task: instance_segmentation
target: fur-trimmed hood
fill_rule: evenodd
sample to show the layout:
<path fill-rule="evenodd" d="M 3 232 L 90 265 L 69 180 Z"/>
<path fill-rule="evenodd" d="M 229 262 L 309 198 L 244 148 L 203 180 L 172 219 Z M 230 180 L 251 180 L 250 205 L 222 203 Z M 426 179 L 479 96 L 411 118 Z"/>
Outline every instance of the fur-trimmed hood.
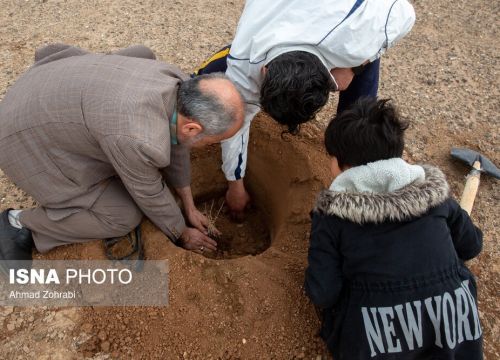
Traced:
<path fill-rule="evenodd" d="M 422 165 L 425 171 L 425 181 L 416 181 L 396 191 L 383 193 L 355 192 L 340 192 L 329 190 L 322 191 L 318 197 L 314 211 L 334 216 L 360 224 L 369 223 L 381 223 L 387 221 L 406 221 L 423 215 L 431 208 L 443 203 L 449 197 L 449 186 L 442 171 L 435 167 L 427 165 Z"/>

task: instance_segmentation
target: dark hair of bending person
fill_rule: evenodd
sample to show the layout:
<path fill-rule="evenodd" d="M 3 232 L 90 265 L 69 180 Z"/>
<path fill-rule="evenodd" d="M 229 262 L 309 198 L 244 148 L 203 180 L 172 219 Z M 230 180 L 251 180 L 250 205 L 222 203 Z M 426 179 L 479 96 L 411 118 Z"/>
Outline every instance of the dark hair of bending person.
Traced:
<path fill-rule="evenodd" d="M 293 51 L 282 54 L 271 61 L 266 67 L 265 77 L 260 91 L 260 102 L 263 109 L 280 124 L 287 126 L 290 133 L 295 134 L 299 131 L 299 125 L 313 119 L 315 115 L 327 102 L 332 85 L 332 79 L 330 73 L 317 56 L 303 51 Z"/>

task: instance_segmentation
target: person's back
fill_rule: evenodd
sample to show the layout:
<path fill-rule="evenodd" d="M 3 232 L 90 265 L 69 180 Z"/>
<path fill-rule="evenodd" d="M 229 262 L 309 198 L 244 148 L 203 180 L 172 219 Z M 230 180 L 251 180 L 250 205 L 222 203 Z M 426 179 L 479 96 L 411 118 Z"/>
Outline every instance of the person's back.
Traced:
<path fill-rule="evenodd" d="M 108 147 L 119 141 L 119 137 L 132 138 L 156 148 L 164 168 L 169 164 L 170 142 L 169 118 L 175 103 L 178 84 L 188 77 L 175 67 L 158 61 L 118 55 L 91 54 L 80 49 L 64 45 L 54 45 L 50 52 L 40 59 L 11 87 L 0 104 L 0 168 L 20 187 L 28 190 L 42 205 L 54 208 L 68 207 L 68 199 L 72 199 L 71 207 L 89 207 L 105 186 L 104 181 L 117 174 L 109 158 Z"/>
<path fill-rule="evenodd" d="M 62 47 L 62 50 L 52 55 L 63 54 L 51 61 L 50 56 L 39 61 L 10 88 L 0 105 L 1 124 L 0 137 L 4 138 L 28 129 L 43 132 L 46 142 L 61 141 L 60 126 L 66 127 L 71 133 L 73 129 L 80 127 L 98 140 L 100 136 L 118 134 L 151 137 L 153 133 L 148 123 L 157 120 L 160 113 L 164 118 L 171 116 L 165 110 L 176 102 L 176 96 L 171 90 L 188 77 L 175 66 L 147 59 L 116 55 L 92 54 L 74 47 Z M 62 147 L 75 147 L 75 151 L 89 148 L 76 145 L 81 141 L 86 141 L 80 135 L 68 140 Z M 135 121 L 119 122 L 118 119 L 135 117 Z"/>
<path fill-rule="evenodd" d="M 336 359 L 482 359 L 481 330 L 476 303 L 476 288 L 474 278 L 462 262 L 476 256 L 481 250 L 482 234 L 472 223 L 467 215 L 449 195 L 448 185 L 442 172 L 435 167 L 410 165 L 400 158 L 404 146 L 403 135 L 406 125 L 400 122 L 393 108 L 383 101 L 363 100 L 333 120 L 327 129 L 325 143 L 332 160 L 332 171 L 335 177 L 331 187 L 320 194 L 313 215 L 308 268 L 306 274 L 306 292 L 316 306 L 321 307 L 323 316 L 322 335 Z"/>

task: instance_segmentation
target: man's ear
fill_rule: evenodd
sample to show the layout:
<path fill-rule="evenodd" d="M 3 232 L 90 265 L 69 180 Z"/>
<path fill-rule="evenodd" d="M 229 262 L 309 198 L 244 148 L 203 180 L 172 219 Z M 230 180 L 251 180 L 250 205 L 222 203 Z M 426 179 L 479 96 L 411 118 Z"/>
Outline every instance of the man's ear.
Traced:
<path fill-rule="evenodd" d="M 193 121 L 187 121 L 182 125 L 181 126 L 181 131 L 182 135 L 189 138 L 194 137 L 200 134 L 203 130 L 202 126 L 198 123 Z"/>
<path fill-rule="evenodd" d="M 262 76 L 265 76 L 267 72 L 268 71 L 267 66 L 263 66 L 261 69 L 261 72 Z"/>

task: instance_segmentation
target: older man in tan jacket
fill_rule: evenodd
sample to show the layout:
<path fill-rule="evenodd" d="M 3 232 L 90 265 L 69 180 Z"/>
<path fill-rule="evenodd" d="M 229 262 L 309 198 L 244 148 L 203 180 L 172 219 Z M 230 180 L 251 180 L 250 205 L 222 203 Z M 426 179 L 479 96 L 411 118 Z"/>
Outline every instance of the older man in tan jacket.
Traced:
<path fill-rule="evenodd" d="M 0 260 L 30 260 L 33 243 L 41 253 L 60 245 L 97 239 L 123 236 L 136 227 L 144 214 L 175 242 L 191 250 L 216 249 L 216 242 L 206 235 L 207 219 L 195 208 L 190 187 L 189 148 L 219 142 L 234 135 L 242 125 L 245 105 L 233 84 L 221 75 L 191 79 L 176 67 L 156 60 L 150 50 L 139 45 L 114 54 L 92 54 L 78 48 L 55 43 L 39 50 L 35 53 L 35 64 L 11 87 L 0 105 L 0 168 L 18 186 L 36 199 L 40 207 L 24 210 L 5 210 L 0 216 Z M 188 227 L 167 184 L 174 188 L 182 200 L 186 217 L 192 227 Z"/>

